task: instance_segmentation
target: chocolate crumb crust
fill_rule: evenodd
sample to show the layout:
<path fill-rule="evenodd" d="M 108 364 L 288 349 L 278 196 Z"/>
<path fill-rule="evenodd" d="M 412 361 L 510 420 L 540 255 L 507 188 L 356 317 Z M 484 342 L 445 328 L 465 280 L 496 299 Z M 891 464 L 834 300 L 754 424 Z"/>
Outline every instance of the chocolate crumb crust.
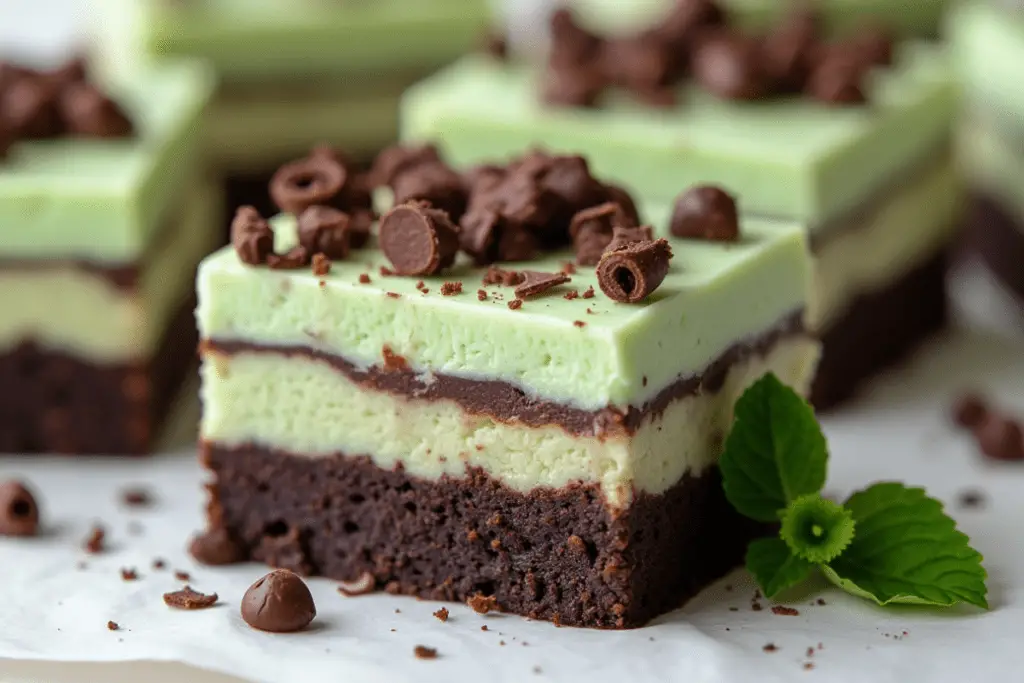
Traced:
<path fill-rule="evenodd" d="M 306 347 L 261 345 L 233 340 L 204 340 L 201 346 L 204 354 L 266 353 L 310 358 L 328 364 L 360 387 L 424 401 L 452 400 L 468 413 L 486 415 L 502 422 L 516 422 L 532 427 L 557 425 L 576 436 L 595 436 L 634 432 L 647 417 L 660 415 L 671 402 L 698 392 L 716 392 L 722 387 L 728 368 L 745 358 L 763 356 L 783 338 L 805 334 L 802 309 L 787 315 L 774 327 L 755 339 L 738 343 L 729 348 L 698 375 L 678 378 L 640 407 L 631 406 L 624 410 L 613 406 L 597 410 L 585 410 L 566 404 L 531 398 L 521 389 L 510 383 L 496 380 L 475 380 L 443 374 L 433 374 L 430 382 L 424 382 L 414 368 L 372 366 L 364 369 L 341 357 Z"/>
<path fill-rule="evenodd" d="M 607 628 L 633 628 L 678 605 L 741 562 L 748 541 L 763 529 L 740 515 L 726 502 L 717 468 L 708 468 L 697 477 L 688 474 L 662 494 L 638 493 L 627 510 L 611 511 L 596 482 L 519 493 L 475 468 L 462 477 L 428 480 L 376 466 L 367 456 L 336 454 L 313 459 L 252 445 L 230 448 L 204 442 L 200 447 L 202 463 L 212 472 L 208 515 L 245 549 L 245 558 L 343 581 L 369 573 L 387 592 L 447 602 L 467 602 L 475 596 L 491 597 L 500 610 L 568 625 Z M 568 537 L 579 536 L 584 552 L 566 552 Z M 486 524 L 497 513 L 503 518 L 500 527 Z M 326 533 L 326 529 L 344 529 L 349 533 Z"/>

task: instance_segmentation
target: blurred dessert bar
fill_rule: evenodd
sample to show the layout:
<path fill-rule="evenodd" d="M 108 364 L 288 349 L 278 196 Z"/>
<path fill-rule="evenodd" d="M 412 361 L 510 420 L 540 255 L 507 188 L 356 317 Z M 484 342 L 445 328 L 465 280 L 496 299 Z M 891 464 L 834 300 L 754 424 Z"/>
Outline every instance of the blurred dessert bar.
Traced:
<path fill-rule="evenodd" d="M 595 171 L 645 198 L 671 202 L 680 185 L 715 183 L 733 190 L 745 215 L 783 217 L 805 225 L 815 258 L 809 327 L 824 340 L 823 356 L 812 397 L 819 409 L 848 397 L 861 380 L 899 358 L 945 321 L 945 251 L 961 213 L 961 192 L 950 153 L 956 96 L 942 47 L 923 43 L 894 44 L 882 29 L 861 28 L 838 38 L 825 37 L 817 13 L 793 11 L 760 35 L 740 32 L 710 0 L 681 0 L 656 24 L 629 35 L 600 35 L 581 26 L 564 9 L 552 15 L 552 46 L 544 68 L 477 55 L 468 57 L 408 91 L 403 104 L 403 136 L 407 141 L 435 140 L 454 163 L 467 164 L 509 155 L 532 144 L 586 155 Z"/>
<path fill-rule="evenodd" d="M 195 65 L 169 64 L 139 72 L 136 78 L 108 88 L 88 81 L 83 63 L 75 61 L 55 71 L 39 72 L 7 63 L 0 64 L 0 109 L 4 115 L 0 149 L 0 282 L 0 451 L 82 454 L 139 454 L 147 451 L 195 353 L 192 282 L 199 260 L 216 246 L 220 232 L 216 195 L 201 176 L 198 122 L 214 87 L 208 73 Z"/>

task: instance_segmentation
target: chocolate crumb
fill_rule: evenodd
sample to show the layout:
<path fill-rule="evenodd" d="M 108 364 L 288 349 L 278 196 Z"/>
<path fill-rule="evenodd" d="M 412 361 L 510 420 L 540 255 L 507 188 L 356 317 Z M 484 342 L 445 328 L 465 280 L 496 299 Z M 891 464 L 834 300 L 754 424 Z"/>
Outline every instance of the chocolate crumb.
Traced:
<path fill-rule="evenodd" d="M 457 281 L 455 282 L 444 282 L 441 287 L 441 292 L 443 296 L 451 296 L 461 294 L 463 287 L 462 282 Z"/>
<path fill-rule="evenodd" d="M 120 573 L 122 580 L 127 581 L 133 581 L 139 578 L 137 573 L 134 568 L 121 568 Z"/>
<path fill-rule="evenodd" d="M 415 286 L 418 290 L 422 290 L 425 288 L 425 284 L 423 280 L 419 280 L 415 285 Z"/>
<path fill-rule="evenodd" d="M 479 301 L 483 301 L 487 300 L 488 296 L 487 292 L 483 289 L 478 289 L 477 292 L 477 297 Z"/>
<path fill-rule="evenodd" d="M 176 570 L 174 573 L 174 578 L 179 581 L 184 581 L 186 582 L 191 580 L 190 574 L 188 572 L 180 570 Z"/>
<path fill-rule="evenodd" d="M 571 262 L 565 262 L 562 264 L 561 273 L 568 275 L 572 275 L 577 273 L 577 268 L 575 264 Z"/>
<path fill-rule="evenodd" d="M 773 643 L 767 643 L 762 648 L 764 652 L 776 652 L 779 648 Z"/>
<path fill-rule="evenodd" d="M 507 305 L 509 309 L 514 310 L 519 310 L 523 304 L 523 300 L 517 298 L 509 301 Z"/>
<path fill-rule="evenodd" d="M 113 621 L 108 621 L 107 624 L 107 629 L 111 631 L 115 631 L 120 630 L 120 625 Z"/>
<path fill-rule="evenodd" d="M 966 392 L 956 399 L 952 408 L 951 415 L 955 424 L 964 428 L 973 429 L 983 422 L 989 410 L 986 400 L 978 394 L 973 392 Z"/>
<path fill-rule="evenodd" d="M 326 276 L 330 271 L 332 263 L 330 259 L 322 253 L 315 253 L 312 258 L 312 271 L 315 276 Z"/>
<path fill-rule="evenodd" d="M 0 484 L 0 536 L 27 537 L 37 535 L 39 527 L 39 509 L 34 494 L 21 482 L 13 480 Z"/>
<path fill-rule="evenodd" d="M 491 285 L 514 286 L 523 282 L 523 274 L 518 271 L 502 269 L 496 266 L 490 266 L 486 272 L 482 280 L 482 284 L 486 286 Z"/>
<path fill-rule="evenodd" d="M 371 284 L 371 279 L 369 275 L 365 273 L 359 275 L 358 280 L 360 284 Z"/>
<path fill-rule="evenodd" d="M 1018 422 L 1006 416 L 988 412 L 981 423 L 974 430 L 974 435 L 982 454 L 991 459 L 1003 461 L 1015 461 L 1024 460 L 1024 431 Z"/>
<path fill-rule="evenodd" d="M 485 632 L 489 630 L 488 626 L 485 624 L 480 627 L 480 630 Z"/>
<path fill-rule="evenodd" d="M 169 607 L 177 609 L 190 610 L 204 609 L 213 606 L 219 599 L 217 593 L 209 594 L 204 594 L 193 590 L 190 586 L 186 585 L 185 587 L 177 591 L 170 592 L 163 595 L 163 601 Z"/>
<path fill-rule="evenodd" d="M 820 606 L 823 606 L 827 604 L 825 600 L 823 598 L 819 598 L 816 600 L 816 604 Z"/>
<path fill-rule="evenodd" d="M 91 554 L 96 554 L 105 551 L 105 529 L 101 526 L 97 524 L 92 527 L 84 543 L 84 549 Z"/>
<path fill-rule="evenodd" d="M 776 615 L 791 616 L 799 616 L 799 611 L 795 608 L 790 607 L 782 605 L 774 605 L 771 609 L 772 613 Z"/>
<path fill-rule="evenodd" d="M 585 311 L 588 314 L 592 314 L 595 312 L 589 307 L 587 307 Z"/>
<path fill-rule="evenodd" d="M 806 655 L 807 657 L 811 657 L 814 655 L 815 651 L 814 647 L 808 647 L 806 650 Z"/>
<path fill-rule="evenodd" d="M 969 509 L 975 509 L 985 507 L 987 501 L 985 495 L 982 491 L 974 489 L 968 489 L 960 492 L 958 496 L 958 503 L 960 508 Z"/>
<path fill-rule="evenodd" d="M 163 559 L 159 558 L 155 558 L 152 563 L 152 568 L 156 570 L 161 570 L 166 567 L 166 563 Z"/>
<path fill-rule="evenodd" d="M 812 662 L 805 662 L 803 666 L 804 671 L 805 670 L 810 670 L 814 669 L 814 663 Z"/>
<path fill-rule="evenodd" d="M 476 593 L 467 600 L 467 605 L 478 614 L 486 614 L 492 611 L 498 611 L 498 606 L 496 596 L 486 596 L 480 593 Z"/>
<path fill-rule="evenodd" d="M 147 489 L 140 487 L 133 487 L 123 491 L 121 498 L 124 505 L 131 507 L 148 507 L 152 502 L 152 497 Z"/>
<path fill-rule="evenodd" d="M 573 322 L 574 326 L 581 328 L 586 326 L 585 322 L 580 320 L 576 320 Z"/>
<path fill-rule="evenodd" d="M 438 657 L 438 653 L 436 649 L 421 645 L 417 645 L 414 649 L 414 656 L 419 659 L 430 660 L 436 659 Z"/>
<path fill-rule="evenodd" d="M 396 275 L 395 271 L 394 271 L 387 267 L 382 265 L 378 270 L 379 274 L 383 277 L 388 277 Z"/>
<path fill-rule="evenodd" d="M 589 299 L 595 297 L 595 291 L 593 286 L 589 286 L 581 295 L 583 299 Z"/>
<path fill-rule="evenodd" d="M 376 586 L 375 577 L 368 571 L 362 573 L 355 581 L 340 582 L 337 589 L 339 593 L 346 597 L 357 597 L 373 593 Z"/>
<path fill-rule="evenodd" d="M 449 611 L 444 606 L 433 613 L 433 616 L 442 622 L 447 622 L 449 615 Z"/>
<path fill-rule="evenodd" d="M 761 604 L 757 602 L 753 602 L 752 601 L 751 606 L 752 611 L 761 611 L 763 608 Z"/>
<path fill-rule="evenodd" d="M 266 263 L 269 268 L 277 270 L 294 270 L 309 265 L 311 261 L 311 257 L 309 251 L 304 247 L 296 245 L 283 254 L 271 253 L 266 258 Z"/>
<path fill-rule="evenodd" d="M 579 292 L 574 289 L 566 292 L 563 296 L 564 299 L 569 300 L 576 300 L 579 296 Z"/>
<path fill-rule="evenodd" d="M 396 299 L 401 298 L 401 296 L 398 292 L 389 291 L 385 293 L 389 298 L 393 298 Z"/>
<path fill-rule="evenodd" d="M 549 273 L 534 271 L 522 271 L 522 282 L 514 290 L 517 298 L 524 299 L 538 295 L 554 287 L 567 282 L 570 280 L 569 276 L 563 273 Z"/>
<path fill-rule="evenodd" d="M 386 372 L 401 371 L 409 370 L 409 365 L 407 359 L 403 356 L 394 352 L 390 345 L 384 344 L 382 348 L 383 365 Z"/>
<path fill-rule="evenodd" d="M 506 644 L 507 643 L 503 640 L 499 640 L 499 645 L 501 646 L 505 646 Z"/>

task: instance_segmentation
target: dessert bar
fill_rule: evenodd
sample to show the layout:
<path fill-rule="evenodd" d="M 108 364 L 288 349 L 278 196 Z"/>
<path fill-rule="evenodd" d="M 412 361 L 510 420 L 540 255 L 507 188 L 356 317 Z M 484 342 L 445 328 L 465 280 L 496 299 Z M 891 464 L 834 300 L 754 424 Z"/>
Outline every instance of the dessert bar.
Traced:
<path fill-rule="evenodd" d="M 629 195 L 592 177 L 583 158 L 533 152 L 504 165 L 453 171 L 426 147 L 387 149 L 364 179 L 325 148 L 280 169 L 269 189 L 282 213 L 266 222 L 251 206 L 240 210 L 232 227 L 233 244 L 204 260 L 198 279 L 202 366 L 201 455 L 211 473 L 208 537 L 231 543 L 234 549 L 217 553 L 425 598 L 493 600 L 498 609 L 564 624 L 614 628 L 636 626 L 678 605 L 741 561 L 748 540 L 758 531 L 728 506 L 715 465 L 734 402 L 745 387 L 768 371 L 802 392 L 810 385 L 819 347 L 803 326 L 810 266 L 804 233 L 796 224 L 747 217 L 739 224 L 727 193 L 715 187 L 690 190 L 717 200 L 703 212 L 671 215 L 675 231 L 699 229 L 704 237 L 685 241 L 669 235 L 669 206 L 644 203 L 641 214 L 657 228 L 643 226 Z M 392 201 L 368 239 L 365 188 Z"/>
<path fill-rule="evenodd" d="M 1015 78 L 1024 57 L 1024 8 L 1013 9 L 1008 3 L 963 3 L 950 21 L 950 38 L 963 81 L 966 103 L 966 115 L 961 127 L 959 149 L 968 178 L 970 206 L 967 218 L 967 239 L 976 252 L 1011 293 L 1024 301 L 1024 89 Z"/>
<path fill-rule="evenodd" d="M 602 36 L 580 26 L 563 10 L 552 16 L 552 50 L 544 68 L 476 55 L 467 58 L 409 90 L 402 106 L 404 140 L 435 140 L 455 164 L 475 163 L 539 144 L 558 151 L 585 154 L 597 173 L 621 183 L 643 198 L 671 202 L 683 185 L 712 182 L 731 189 L 745 215 L 792 219 L 805 225 L 816 261 L 809 327 L 824 339 L 823 357 L 812 396 L 817 408 L 825 408 L 850 395 L 860 381 L 901 356 L 945 321 L 945 250 L 960 216 L 961 194 L 951 157 L 951 134 L 956 98 L 943 48 L 926 44 L 893 44 L 882 31 L 864 29 L 835 40 L 822 37 L 819 16 L 804 12 L 790 15 L 761 36 L 746 35 L 713 11 L 702 15 L 683 11 L 694 2 L 682 2 L 657 25 L 640 34 Z"/>
<path fill-rule="evenodd" d="M 147 451 L 195 352 L 193 278 L 200 259 L 214 249 L 221 231 L 216 221 L 218 201 L 199 173 L 199 119 L 213 88 L 209 74 L 194 65 L 170 64 L 141 73 L 138 78 L 102 89 L 86 79 L 84 66 L 76 61 L 54 72 L 37 72 L 7 63 L 0 65 L 0 102 L 7 117 L 5 154 L 0 159 L 0 361 L 0 451 L 84 454 L 137 454 Z"/>

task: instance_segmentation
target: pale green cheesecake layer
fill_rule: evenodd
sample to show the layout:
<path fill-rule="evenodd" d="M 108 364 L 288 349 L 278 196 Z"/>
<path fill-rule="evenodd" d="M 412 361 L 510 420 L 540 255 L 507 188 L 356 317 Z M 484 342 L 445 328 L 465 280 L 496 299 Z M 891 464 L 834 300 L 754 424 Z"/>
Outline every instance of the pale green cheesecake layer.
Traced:
<path fill-rule="evenodd" d="M 199 306 L 197 316 L 202 338 L 311 348 L 339 355 L 362 367 L 381 364 L 384 345 L 405 358 L 413 369 L 469 378 L 503 380 L 519 386 L 528 394 L 587 408 L 640 405 L 679 378 L 697 375 L 731 346 L 757 338 L 806 306 L 810 272 L 805 235 L 800 226 L 762 220 L 746 220 L 742 226 L 743 240 L 735 244 L 671 239 L 674 256 L 668 276 L 652 296 L 639 305 L 616 303 L 598 289 L 594 268 L 580 268 L 568 284 L 510 310 L 513 288 L 481 285 L 484 270 L 460 260 L 450 273 L 423 279 L 426 295 L 415 286 L 420 278 L 382 277 L 378 267 L 389 264 L 379 249 L 362 250 L 333 265 L 329 275 L 318 277 L 308 268 L 286 271 L 244 265 L 230 247 L 205 259 L 198 277 Z M 567 252 L 512 266 L 557 273 L 574 256 Z M 284 215 L 274 221 L 280 248 L 295 242 L 294 219 Z M 593 298 L 564 299 L 563 294 L 571 288 L 581 293 L 591 286 L 598 292 Z M 445 282 L 462 282 L 462 294 L 443 296 L 440 287 Z M 645 212 L 658 228 L 667 225 L 666 210 Z M 372 282 L 360 285 L 359 275 L 368 273 Z M 478 300 L 478 289 L 486 289 L 487 300 Z"/>
<path fill-rule="evenodd" d="M 376 0 L 355 2 L 334 0 L 212 0 L 181 2 L 162 0 L 98 0 L 99 19 L 97 26 L 108 60 L 123 68 L 143 57 L 189 56 L 208 60 L 224 83 L 253 83 L 300 78 L 315 80 L 355 73 L 379 73 L 407 70 L 425 73 L 472 48 L 491 18 L 486 0 Z"/>
<path fill-rule="evenodd" d="M 148 68 L 125 81 L 108 87 L 113 97 L 124 107 L 136 126 L 136 136 L 122 139 L 83 139 L 66 137 L 16 143 L 0 164 L 0 246 L 0 257 L 21 259 L 78 258 L 112 264 L 136 261 L 179 200 L 190 177 L 196 170 L 201 133 L 200 116 L 212 93 L 213 82 L 207 70 L 192 63 L 170 63 Z"/>
<path fill-rule="evenodd" d="M 967 2 L 958 6 L 951 15 L 947 31 L 956 68 L 961 78 L 966 98 L 972 108 L 984 111 L 986 116 L 999 119 L 998 123 L 1010 129 L 1019 130 L 1024 138 L 1024 82 L 1022 68 L 1024 61 L 1024 11 L 1014 12 L 987 2 Z"/>
<path fill-rule="evenodd" d="M 812 230 L 856 207 L 940 148 L 948 138 L 957 99 L 944 50 L 934 45 L 910 44 L 898 50 L 895 66 L 871 73 L 867 106 L 832 107 L 801 98 L 745 103 L 723 102 L 691 86 L 684 88 L 677 108 L 657 110 L 621 96 L 596 109 L 552 108 L 541 104 L 536 70 L 526 66 L 507 66 L 481 56 L 469 57 L 409 90 L 402 103 L 402 138 L 437 141 L 454 164 L 463 165 L 506 156 L 533 145 L 585 154 L 596 174 L 627 184 L 636 195 L 662 201 L 673 198 L 683 186 L 712 182 L 729 188 L 739 196 L 743 212 L 797 219 L 811 224 Z"/>

